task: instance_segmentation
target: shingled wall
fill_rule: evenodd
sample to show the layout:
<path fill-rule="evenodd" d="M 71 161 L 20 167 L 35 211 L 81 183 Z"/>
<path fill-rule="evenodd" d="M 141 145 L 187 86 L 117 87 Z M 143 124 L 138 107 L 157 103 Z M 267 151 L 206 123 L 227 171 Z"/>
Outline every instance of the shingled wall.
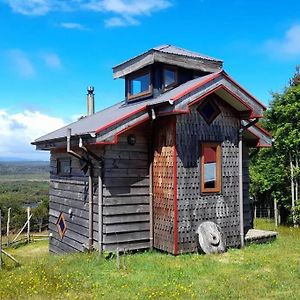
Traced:
<path fill-rule="evenodd" d="M 177 116 L 176 129 L 177 156 L 178 196 L 178 206 L 179 252 L 185 253 L 197 250 L 196 231 L 198 225 L 205 220 L 212 220 L 220 226 L 226 237 L 228 246 L 239 246 L 240 242 L 239 237 L 239 196 L 238 157 L 239 153 L 238 146 L 238 139 L 239 119 L 234 111 L 220 99 L 216 102 L 221 112 L 213 122 L 209 126 L 196 109 L 197 105 L 191 107 L 191 113 Z M 201 194 L 200 185 L 200 148 L 201 142 L 221 142 L 222 151 L 222 186 L 221 193 L 209 193 Z"/>

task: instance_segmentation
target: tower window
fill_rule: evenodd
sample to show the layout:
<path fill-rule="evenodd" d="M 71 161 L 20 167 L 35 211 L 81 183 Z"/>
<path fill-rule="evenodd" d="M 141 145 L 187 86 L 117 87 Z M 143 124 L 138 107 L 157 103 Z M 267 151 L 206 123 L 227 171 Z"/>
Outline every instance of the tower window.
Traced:
<path fill-rule="evenodd" d="M 140 97 L 148 96 L 152 94 L 151 74 L 149 70 L 134 75 L 129 77 L 128 80 L 128 95 L 127 95 L 129 100 L 134 99 Z"/>
<path fill-rule="evenodd" d="M 163 69 L 163 86 L 165 90 L 175 86 L 178 82 L 177 75 L 177 69 L 173 67 L 167 67 Z"/>

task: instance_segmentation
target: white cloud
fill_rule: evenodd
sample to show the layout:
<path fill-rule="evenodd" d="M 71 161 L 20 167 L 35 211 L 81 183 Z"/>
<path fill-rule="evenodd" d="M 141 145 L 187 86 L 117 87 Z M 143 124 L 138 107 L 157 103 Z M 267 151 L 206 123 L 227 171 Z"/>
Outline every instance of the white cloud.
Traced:
<path fill-rule="evenodd" d="M 55 69 L 60 69 L 62 66 L 61 61 L 58 55 L 54 53 L 44 53 L 43 55 L 42 53 L 42 58 L 47 66 L 50 68 Z"/>
<path fill-rule="evenodd" d="M 77 23 L 67 22 L 63 22 L 59 24 L 59 26 L 64 28 L 67 29 L 71 29 L 84 30 L 87 28 L 81 24 Z"/>
<path fill-rule="evenodd" d="M 17 49 L 13 49 L 8 51 L 8 55 L 10 59 L 11 65 L 22 77 L 31 77 L 35 75 L 36 73 L 35 69 L 32 63 L 25 53 L 21 50 Z"/>
<path fill-rule="evenodd" d="M 98 11 L 103 11 L 110 12 L 122 15 L 129 15 L 133 16 L 144 15 L 148 15 L 155 11 L 165 9 L 171 6 L 171 2 L 167 0 L 105 0 L 101 1 L 93 0 L 88 2 L 83 6 L 91 10 Z"/>
<path fill-rule="evenodd" d="M 299 24 L 292 26 L 285 32 L 284 36 L 280 39 L 273 39 L 266 41 L 263 48 L 267 52 L 277 56 L 281 56 L 283 58 L 292 58 L 296 56 L 300 56 L 300 24 Z"/>
<path fill-rule="evenodd" d="M 105 27 L 124 27 L 130 25 L 139 25 L 139 23 L 136 19 L 128 17 L 111 17 L 113 18 L 106 19 L 105 22 Z"/>
<path fill-rule="evenodd" d="M 12 9 L 15 13 L 19 13 L 25 15 L 45 15 L 53 8 L 48 0 L 7 0 L 8 3 Z"/>
<path fill-rule="evenodd" d="M 26 110 L 22 112 L 11 114 L 5 110 L 0 110 L 0 126 L 1 130 L 0 149 L 0 157 L 11 157 L 31 159 L 35 159 L 40 157 L 39 153 L 35 151 L 35 146 L 31 145 L 30 143 L 39 137 L 43 135 L 59 128 L 65 125 L 63 120 L 59 118 L 49 116 L 37 111 L 32 111 Z"/>
<path fill-rule="evenodd" d="M 139 23 L 136 18 L 143 15 L 150 16 L 153 12 L 169 8 L 172 4 L 172 0 L 70 0 L 66 1 L 56 0 L 5 0 L 10 6 L 14 12 L 25 15 L 41 16 L 50 13 L 50 12 L 61 11 L 71 12 L 85 10 L 100 13 L 109 13 L 113 15 L 105 21 L 106 27 L 136 25 Z M 80 29 L 80 24 L 74 23 L 61 23 L 62 27 L 69 29 Z"/>

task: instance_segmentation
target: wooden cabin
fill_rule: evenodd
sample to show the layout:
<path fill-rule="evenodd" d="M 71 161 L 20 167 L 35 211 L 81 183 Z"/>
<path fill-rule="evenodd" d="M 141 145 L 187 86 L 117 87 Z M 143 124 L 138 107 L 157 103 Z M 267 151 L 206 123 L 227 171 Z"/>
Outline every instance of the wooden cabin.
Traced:
<path fill-rule="evenodd" d="M 228 75 L 223 69 L 223 62 L 218 59 L 169 45 L 163 45 L 150 50 L 113 67 L 113 77 L 124 79 L 125 90 L 124 100 L 95 114 L 93 108 L 93 88 L 88 88 L 88 115 L 75 122 L 39 138 L 33 142 L 37 149 L 51 151 L 49 231 L 51 236 L 49 244 L 50 252 L 61 253 L 96 249 L 100 251 L 131 250 L 154 248 L 175 254 L 198 251 L 197 228 L 204 221 L 211 221 L 218 225 L 229 247 L 243 247 L 245 233 L 252 227 L 252 217 L 249 200 L 248 152 L 250 147 L 271 147 L 271 135 L 256 123 L 263 115 L 265 106 Z"/>

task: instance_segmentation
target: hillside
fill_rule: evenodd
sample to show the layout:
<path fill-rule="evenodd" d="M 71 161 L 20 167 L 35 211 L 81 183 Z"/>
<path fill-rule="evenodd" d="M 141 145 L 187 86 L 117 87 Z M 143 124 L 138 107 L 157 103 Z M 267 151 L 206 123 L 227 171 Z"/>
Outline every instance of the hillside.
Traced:
<path fill-rule="evenodd" d="M 49 175 L 49 162 L 19 162 L 15 161 L 6 162 L 0 161 L 0 209 L 2 210 L 3 224 L 6 224 L 8 215 L 8 209 L 11 208 L 11 220 L 10 227 L 12 231 L 20 230 L 27 218 L 27 214 L 26 210 L 27 206 L 31 206 L 33 215 L 31 222 L 31 229 L 36 230 L 47 227 L 48 221 Z"/>
<path fill-rule="evenodd" d="M 0 182 L 20 180 L 35 180 L 40 181 L 49 180 L 49 162 L 39 161 L 0 161 Z"/>

